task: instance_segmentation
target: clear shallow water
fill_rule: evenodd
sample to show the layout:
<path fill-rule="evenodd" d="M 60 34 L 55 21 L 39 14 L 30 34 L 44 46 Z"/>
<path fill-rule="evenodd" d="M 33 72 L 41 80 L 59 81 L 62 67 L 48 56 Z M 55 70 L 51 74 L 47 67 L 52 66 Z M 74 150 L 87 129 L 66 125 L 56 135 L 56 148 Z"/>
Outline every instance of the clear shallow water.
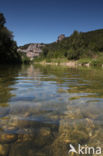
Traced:
<path fill-rule="evenodd" d="M 61 156 L 74 155 L 71 153 L 68 154 L 69 148 L 69 144 L 73 144 L 76 148 L 78 144 L 91 146 L 95 147 L 99 146 L 99 147 L 103 148 L 103 69 L 70 69 L 62 67 L 52 66 L 34 66 L 30 66 L 14 67 L 0 67 L 0 155 L 19 156 Z"/>

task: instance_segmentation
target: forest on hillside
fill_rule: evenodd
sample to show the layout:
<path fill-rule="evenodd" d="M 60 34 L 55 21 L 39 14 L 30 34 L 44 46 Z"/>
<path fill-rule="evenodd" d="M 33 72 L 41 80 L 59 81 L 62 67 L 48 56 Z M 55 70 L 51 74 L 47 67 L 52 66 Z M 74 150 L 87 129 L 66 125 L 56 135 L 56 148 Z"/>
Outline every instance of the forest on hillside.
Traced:
<path fill-rule="evenodd" d="M 64 57 L 70 60 L 77 60 L 83 58 L 89 57 L 90 58 L 94 58 L 100 54 L 102 54 L 103 50 L 103 29 L 99 29 L 101 30 L 97 30 L 84 33 L 82 32 L 74 31 L 72 35 L 63 39 L 62 41 L 56 42 L 49 44 L 48 44 L 43 48 L 43 52 L 40 57 L 40 58 L 44 59 L 45 58 L 49 59 L 54 58 L 64 58 Z"/>

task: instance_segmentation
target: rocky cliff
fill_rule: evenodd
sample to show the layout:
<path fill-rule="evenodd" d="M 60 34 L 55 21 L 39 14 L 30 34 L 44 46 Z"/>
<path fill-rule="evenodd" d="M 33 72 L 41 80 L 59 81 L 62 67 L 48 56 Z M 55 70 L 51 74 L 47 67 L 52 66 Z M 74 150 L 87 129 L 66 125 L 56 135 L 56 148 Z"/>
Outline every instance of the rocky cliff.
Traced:
<path fill-rule="evenodd" d="M 27 54 L 25 55 L 31 59 L 34 59 L 32 58 L 39 56 L 42 52 L 43 51 L 42 48 L 47 44 L 39 43 L 29 43 L 31 44 L 27 44 L 23 46 L 20 46 L 17 51 L 22 53 L 23 54 Z M 62 41 L 65 37 L 65 36 L 66 35 L 63 34 L 59 35 L 56 42 L 58 42 Z"/>
<path fill-rule="evenodd" d="M 39 56 L 42 51 L 42 49 L 45 45 L 44 44 L 34 43 L 35 44 L 30 44 L 23 46 L 19 47 L 18 50 L 19 52 L 27 54 L 25 55 L 31 59 L 35 57 Z"/>

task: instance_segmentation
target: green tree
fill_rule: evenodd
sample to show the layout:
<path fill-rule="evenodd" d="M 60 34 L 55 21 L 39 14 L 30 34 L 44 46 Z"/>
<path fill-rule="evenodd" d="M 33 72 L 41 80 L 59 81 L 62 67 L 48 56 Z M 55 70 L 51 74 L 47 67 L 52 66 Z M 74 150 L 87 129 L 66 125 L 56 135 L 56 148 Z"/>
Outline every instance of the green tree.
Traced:
<path fill-rule="evenodd" d="M 3 14 L 4 13 L 0 13 L 0 27 L 3 27 L 6 22 L 6 20 Z"/>
<path fill-rule="evenodd" d="M 17 51 L 17 45 L 15 41 L 13 39 L 13 33 L 7 29 L 4 25 L 6 21 L 4 16 L 1 12 L 0 15 L 0 64 L 8 64 L 8 63 L 10 64 L 15 63 L 19 63 L 21 62 L 21 58 Z"/>
<path fill-rule="evenodd" d="M 43 48 L 43 54 L 45 58 L 48 54 L 48 48 L 46 47 Z"/>

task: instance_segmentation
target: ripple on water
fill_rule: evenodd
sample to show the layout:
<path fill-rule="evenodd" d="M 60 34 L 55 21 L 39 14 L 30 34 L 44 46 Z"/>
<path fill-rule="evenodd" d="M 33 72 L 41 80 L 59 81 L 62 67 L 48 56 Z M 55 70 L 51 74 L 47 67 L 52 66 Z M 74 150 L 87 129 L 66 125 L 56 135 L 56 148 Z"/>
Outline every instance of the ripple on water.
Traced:
<path fill-rule="evenodd" d="M 83 145 L 97 146 L 103 147 L 102 143 L 103 139 L 103 100 L 102 96 L 103 92 L 102 86 L 103 82 L 102 78 L 103 76 L 103 72 L 92 71 L 92 75 L 90 77 L 90 71 L 73 69 L 65 69 L 49 67 L 39 67 L 27 66 L 22 68 L 19 72 L 12 70 L 9 71 L 9 81 L 6 80 L 7 75 L 2 76 L 2 81 L 0 81 L 0 93 L 1 91 L 0 98 L 4 101 L 0 103 L 0 155 L 5 156 L 9 154 L 9 156 L 35 156 L 33 155 L 42 156 L 61 156 L 59 155 L 67 156 L 68 151 L 70 143 L 76 146 L 79 143 Z M 5 100 L 5 105 L 2 104 Z M 4 86 L 5 81 L 5 88 Z M 16 72 L 16 74 L 13 73 Z"/>

